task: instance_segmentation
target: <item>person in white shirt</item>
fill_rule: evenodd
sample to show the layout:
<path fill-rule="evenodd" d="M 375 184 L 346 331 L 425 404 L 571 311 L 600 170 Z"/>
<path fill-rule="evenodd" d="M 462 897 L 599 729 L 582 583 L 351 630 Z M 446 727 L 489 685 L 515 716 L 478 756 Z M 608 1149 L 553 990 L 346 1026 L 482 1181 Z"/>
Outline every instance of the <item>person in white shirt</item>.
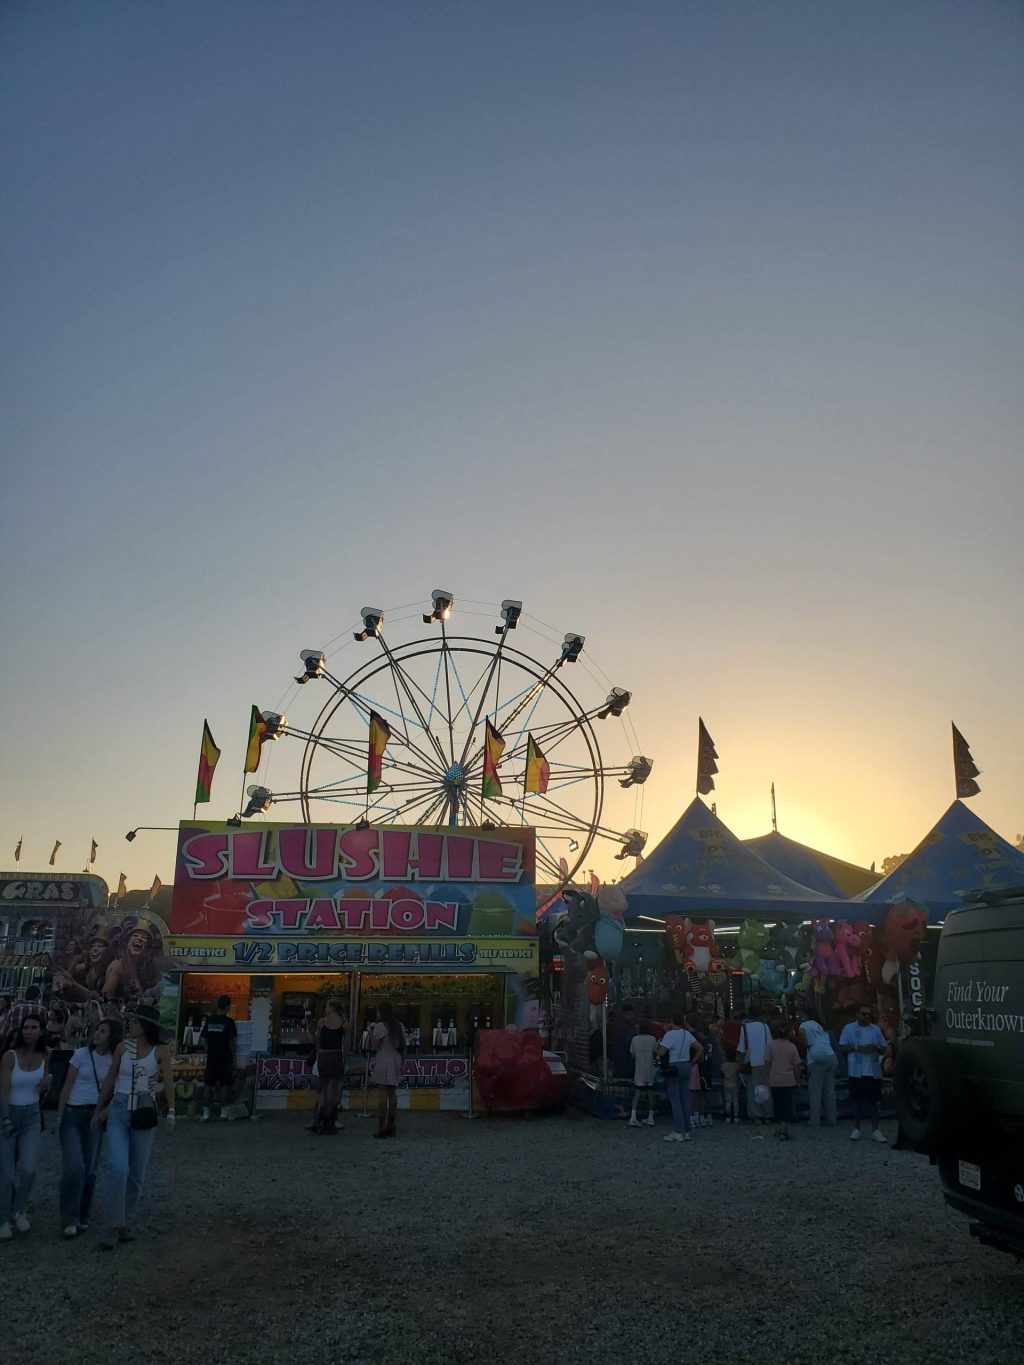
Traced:
<path fill-rule="evenodd" d="M 634 1062 L 634 1092 L 629 1126 L 639 1127 L 638 1104 L 642 1097 L 647 1105 L 646 1125 L 654 1126 L 656 1066 L 656 1057 L 658 1046 L 653 1024 L 647 1020 L 640 1024 L 638 1033 L 631 1039 L 629 1050 Z"/>
<path fill-rule="evenodd" d="M 62 1170 L 59 1188 L 61 1223 L 64 1238 L 71 1238 L 88 1228 L 103 1132 L 92 1124 L 101 1088 L 111 1068 L 114 1051 L 123 1039 L 123 1028 L 119 1021 L 103 1021 L 96 1027 L 91 1046 L 78 1048 L 72 1056 L 58 1104 L 57 1125 L 61 1146 Z"/>
<path fill-rule="evenodd" d="M 887 1049 L 888 1044 L 880 1028 L 872 1020 L 871 1007 L 864 1005 L 858 1009 L 856 1019 L 845 1026 L 840 1036 L 839 1047 L 847 1056 L 848 1088 L 854 1113 L 855 1126 L 850 1135 L 852 1141 L 861 1138 L 861 1122 L 866 1119 L 872 1124 L 872 1139 L 883 1144 L 888 1141 L 879 1126 L 878 1109 L 881 1092 L 882 1058 Z"/>
<path fill-rule="evenodd" d="M 747 1099 L 747 1117 L 762 1124 L 769 1123 L 773 1113 L 768 1080 L 769 1072 L 766 1053 L 772 1041 L 771 1032 L 760 1011 L 754 1009 L 748 1016 L 742 1025 L 737 1052 Z M 769 1095 L 767 1099 L 757 1099 L 757 1093 Z"/>
<path fill-rule="evenodd" d="M 658 1055 L 663 1061 L 663 1072 L 673 1115 L 673 1131 L 665 1137 L 664 1141 L 687 1141 L 691 1140 L 690 1125 L 690 1067 L 693 1062 L 699 1062 L 703 1056 L 703 1048 L 686 1025 L 686 1013 L 680 1012 L 673 1015 L 673 1027 L 664 1034 L 658 1049 Z"/>
<path fill-rule="evenodd" d="M 835 1082 L 838 1060 L 832 1046 L 830 1036 L 821 1023 L 812 1013 L 799 1025 L 799 1030 L 805 1041 L 808 1082 L 809 1112 L 809 1125 L 813 1130 L 820 1126 L 823 1100 L 826 1126 L 835 1127 L 837 1122 L 837 1111 Z"/>

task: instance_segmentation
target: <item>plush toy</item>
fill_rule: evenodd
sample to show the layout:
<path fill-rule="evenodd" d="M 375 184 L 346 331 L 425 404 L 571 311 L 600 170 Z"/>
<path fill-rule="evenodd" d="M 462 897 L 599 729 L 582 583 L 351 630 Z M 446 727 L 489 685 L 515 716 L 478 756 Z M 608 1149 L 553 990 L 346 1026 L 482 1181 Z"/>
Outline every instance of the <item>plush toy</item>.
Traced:
<path fill-rule="evenodd" d="M 584 960 L 587 971 L 587 995 L 589 1004 L 599 1006 L 606 1000 L 608 984 L 608 973 L 604 963 L 597 953 L 589 951 L 584 954 Z"/>
<path fill-rule="evenodd" d="M 749 973 L 752 978 L 759 978 L 761 961 L 770 933 L 763 924 L 755 920 L 749 919 L 742 922 L 738 937 L 738 953 L 737 958 L 740 970 Z"/>
<path fill-rule="evenodd" d="M 689 922 L 686 917 L 679 915 L 666 915 L 665 920 L 665 930 L 674 959 L 680 966 L 685 965 L 687 947 L 686 926 Z"/>
<path fill-rule="evenodd" d="M 774 959 L 762 958 L 759 964 L 759 983 L 762 990 L 773 996 L 780 996 L 785 992 L 787 981 L 787 973 L 784 967 Z"/>
<path fill-rule="evenodd" d="M 714 936 L 714 921 L 696 922 L 686 918 L 683 922 L 684 937 L 683 944 L 683 965 L 688 973 L 703 976 L 710 972 L 725 970 L 725 964 L 720 955 Z"/>
<path fill-rule="evenodd" d="M 562 894 L 567 908 L 566 913 L 555 929 L 555 937 L 560 946 L 579 954 L 595 949 L 594 936 L 599 914 L 597 899 L 589 893 L 575 888 L 567 888 Z"/>
<path fill-rule="evenodd" d="M 866 921 L 856 921 L 852 927 L 858 939 L 858 951 L 860 959 L 861 968 L 864 974 L 868 976 L 868 962 L 874 935 L 873 927 Z"/>
<path fill-rule="evenodd" d="M 900 964 L 905 964 L 918 959 L 927 928 L 928 914 L 924 908 L 909 900 L 893 906 L 887 912 L 883 934 L 884 943 Z"/>
<path fill-rule="evenodd" d="M 815 919 L 812 924 L 815 945 L 812 972 L 816 985 L 820 989 L 826 979 L 839 974 L 834 951 L 834 935 L 827 919 Z"/>
<path fill-rule="evenodd" d="M 771 943 L 775 959 L 790 971 L 796 970 L 801 958 L 803 946 L 803 935 L 799 925 L 778 923 L 771 932 Z"/>
<path fill-rule="evenodd" d="M 840 976 L 851 979 L 861 976 L 860 947 L 860 940 L 853 926 L 847 922 L 840 921 L 836 924 L 834 932 L 835 944 L 834 948 L 836 965 Z"/>

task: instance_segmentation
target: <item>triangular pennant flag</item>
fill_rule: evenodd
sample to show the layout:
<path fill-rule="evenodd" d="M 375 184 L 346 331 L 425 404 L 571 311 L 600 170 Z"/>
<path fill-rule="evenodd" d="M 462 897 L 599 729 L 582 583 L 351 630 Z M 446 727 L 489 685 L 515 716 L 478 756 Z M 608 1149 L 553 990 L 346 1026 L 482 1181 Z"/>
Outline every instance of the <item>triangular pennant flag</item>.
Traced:
<path fill-rule="evenodd" d="M 980 793 L 980 786 L 974 779 L 981 774 L 975 764 L 966 741 L 954 723 L 952 729 L 956 794 L 958 798 L 969 797 Z"/>
<path fill-rule="evenodd" d="M 158 875 L 154 877 L 149 893 L 148 903 L 152 903 L 162 886 L 162 883 Z"/>
<path fill-rule="evenodd" d="M 16 846 L 14 856 L 16 864 L 20 862 L 23 840 L 24 839 L 20 838 Z"/>
<path fill-rule="evenodd" d="M 90 865 L 94 863 L 96 859 L 98 850 L 97 842 L 93 839 L 91 842 L 91 848 L 89 860 Z"/>
<path fill-rule="evenodd" d="M 699 718 L 698 757 L 696 790 L 699 794 L 706 795 L 716 788 L 712 775 L 719 773 L 716 761 L 718 756 L 713 742 L 701 718 Z"/>
<path fill-rule="evenodd" d="M 127 882 L 126 875 L 122 871 L 120 874 L 117 892 L 117 900 L 120 901 L 127 893 Z"/>
<path fill-rule="evenodd" d="M 245 760 L 244 773 L 257 772 L 259 767 L 262 743 L 266 741 L 269 736 L 268 726 L 257 706 L 253 705 L 251 709 L 250 725 Z"/>
<path fill-rule="evenodd" d="M 222 751 L 216 746 L 207 721 L 204 718 L 204 723 L 194 804 L 207 803 L 211 800 L 212 783 L 215 769 Z"/>
<path fill-rule="evenodd" d="M 391 736 L 390 726 L 376 711 L 370 710 L 367 770 L 367 795 L 371 794 L 381 785 L 384 753 Z"/>
<path fill-rule="evenodd" d="M 58 851 L 62 845 L 58 839 L 55 844 L 49 860 L 49 864 L 52 868 L 56 866 L 56 859 Z"/>
<path fill-rule="evenodd" d="M 546 793 L 550 778 L 550 765 L 531 734 L 528 734 L 526 765 L 524 780 L 524 793 L 529 794 L 533 793 L 540 794 Z"/>
<path fill-rule="evenodd" d="M 498 771 L 498 766 L 506 745 L 502 736 L 487 718 L 485 725 L 482 795 L 484 799 L 500 798 L 502 794 L 502 787 Z"/>

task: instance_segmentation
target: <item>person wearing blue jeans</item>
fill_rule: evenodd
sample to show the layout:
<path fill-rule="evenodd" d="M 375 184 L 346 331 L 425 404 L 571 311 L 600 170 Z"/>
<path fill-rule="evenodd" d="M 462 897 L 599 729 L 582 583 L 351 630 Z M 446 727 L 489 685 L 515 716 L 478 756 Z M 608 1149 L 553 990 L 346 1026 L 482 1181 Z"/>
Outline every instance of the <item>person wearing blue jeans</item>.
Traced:
<path fill-rule="evenodd" d="M 167 1124 L 174 1126 L 174 1083 L 168 1047 L 162 1045 L 158 1010 L 144 1003 L 126 1015 L 126 1041 L 115 1047 L 111 1068 L 101 1087 L 99 1104 L 93 1122 L 97 1127 L 106 1124 L 104 1208 L 105 1229 L 99 1244 L 104 1251 L 135 1240 L 132 1224 L 136 1214 L 153 1145 L 157 1115 L 154 1092 L 162 1084 L 167 1105 Z"/>
<path fill-rule="evenodd" d="M 673 1027 L 664 1034 L 658 1049 L 658 1056 L 669 1069 L 669 1074 L 665 1078 L 667 1091 L 673 1114 L 673 1131 L 665 1137 L 665 1141 L 690 1141 L 690 1068 L 692 1063 L 700 1061 L 705 1053 L 702 1046 L 687 1027 L 685 1014 L 680 1012 L 673 1015 Z"/>
<path fill-rule="evenodd" d="M 99 1099 L 100 1089 L 112 1066 L 113 1051 L 122 1040 L 123 1030 L 119 1021 L 102 1021 L 97 1027 L 91 1045 L 77 1049 L 72 1056 L 58 1106 L 58 1127 L 62 1157 L 62 1171 L 59 1189 L 61 1221 L 64 1238 L 74 1237 L 88 1226 L 103 1132 L 92 1122 Z"/>
<path fill-rule="evenodd" d="M 27 1216 L 27 1207 L 35 1176 L 41 1129 L 40 1097 L 49 1082 L 49 1051 L 46 1047 L 41 1022 L 34 1016 L 25 1019 L 18 1030 L 13 1047 L 0 1058 L 0 1240 L 9 1241 L 14 1237 L 14 1227 L 26 1234 L 31 1226 Z"/>

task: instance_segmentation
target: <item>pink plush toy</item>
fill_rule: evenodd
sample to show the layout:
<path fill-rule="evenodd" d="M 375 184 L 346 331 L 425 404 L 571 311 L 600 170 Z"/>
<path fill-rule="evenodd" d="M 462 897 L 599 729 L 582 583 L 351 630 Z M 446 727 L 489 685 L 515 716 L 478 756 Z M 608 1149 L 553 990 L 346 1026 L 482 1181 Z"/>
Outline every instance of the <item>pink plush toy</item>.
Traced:
<path fill-rule="evenodd" d="M 815 919 L 812 925 L 815 945 L 812 969 L 812 975 L 816 983 L 820 985 L 828 977 L 839 975 L 834 949 L 834 936 L 827 919 Z"/>
<path fill-rule="evenodd" d="M 840 921 L 836 925 L 834 933 L 835 943 L 835 960 L 839 975 L 851 979 L 858 977 L 861 972 L 860 952 L 861 946 L 860 939 L 856 931 L 850 923 Z"/>

